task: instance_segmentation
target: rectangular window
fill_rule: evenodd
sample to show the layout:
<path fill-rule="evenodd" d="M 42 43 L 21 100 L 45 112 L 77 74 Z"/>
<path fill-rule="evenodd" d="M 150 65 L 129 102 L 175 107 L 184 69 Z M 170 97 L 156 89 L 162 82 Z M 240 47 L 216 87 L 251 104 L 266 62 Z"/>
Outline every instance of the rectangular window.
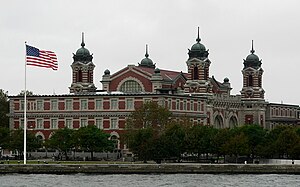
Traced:
<path fill-rule="evenodd" d="M 51 110 L 58 110 L 58 105 L 57 100 L 51 100 Z"/>
<path fill-rule="evenodd" d="M 21 105 L 20 110 L 24 110 L 24 101 L 22 100 L 20 104 Z"/>
<path fill-rule="evenodd" d="M 43 101 L 42 100 L 38 100 L 37 103 L 37 110 L 39 110 L 40 111 L 44 109 L 43 105 Z"/>
<path fill-rule="evenodd" d="M 21 119 L 20 122 L 20 127 L 18 128 L 23 129 L 24 129 L 24 119 Z"/>
<path fill-rule="evenodd" d="M 179 110 L 180 108 L 180 100 L 178 98 L 176 101 L 176 110 Z"/>
<path fill-rule="evenodd" d="M 190 102 L 190 110 L 193 111 L 194 111 L 194 101 L 192 99 Z"/>
<path fill-rule="evenodd" d="M 111 99 L 111 109 L 115 109 L 114 110 L 118 109 L 118 100 L 116 99 Z"/>
<path fill-rule="evenodd" d="M 81 119 L 80 123 L 80 127 L 86 127 L 87 125 L 87 119 Z"/>
<path fill-rule="evenodd" d="M 73 123 L 72 119 L 66 119 L 65 124 L 66 124 L 65 127 L 71 129 L 73 128 Z"/>
<path fill-rule="evenodd" d="M 186 111 L 187 109 L 187 101 L 185 99 L 183 102 L 183 110 Z"/>
<path fill-rule="evenodd" d="M 168 99 L 168 108 L 171 109 L 172 109 L 172 99 Z"/>
<path fill-rule="evenodd" d="M 72 110 L 73 106 L 72 105 L 72 100 L 71 99 L 67 99 L 65 103 L 66 110 Z"/>
<path fill-rule="evenodd" d="M 103 122 L 102 118 L 96 118 L 96 127 L 100 129 L 103 129 Z"/>
<path fill-rule="evenodd" d="M 36 129 L 43 129 L 43 119 L 37 119 L 36 122 Z"/>
<path fill-rule="evenodd" d="M 51 119 L 51 129 L 58 129 L 58 123 L 57 119 Z"/>
<path fill-rule="evenodd" d="M 118 124 L 117 118 L 111 118 L 111 122 L 110 127 L 112 129 L 118 129 L 118 125 L 117 122 Z"/>
<path fill-rule="evenodd" d="M 87 100 L 86 99 L 82 99 L 84 100 L 81 100 L 81 105 L 80 103 L 81 110 L 87 110 L 88 106 L 87 104 Z"/>
<path fill-rule="evenodd" d="M 197 111 L 201 111 L 201 102 L 198 102 L 197 109 Z"/>
<path fill-rule="evenodd" d="M 133 99 L 131 98 L 127 99 L 126 100 L 126 109 L 129 110 L 134 109 Z"/>
<path fill-rule="evenodd" d="M 102 99 L 98 99 L 94 102 L 96 102 L 96 110 L 102 110 L 103 108 Z"/>

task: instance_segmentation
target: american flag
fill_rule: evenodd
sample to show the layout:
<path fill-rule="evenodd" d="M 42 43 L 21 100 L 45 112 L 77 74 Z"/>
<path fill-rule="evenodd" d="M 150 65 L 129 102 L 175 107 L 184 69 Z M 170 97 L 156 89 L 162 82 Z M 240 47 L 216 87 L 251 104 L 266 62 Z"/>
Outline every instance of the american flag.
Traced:
<path fill-rule="evenodd" d="M 27 65 L 37 66 L 39 67 L 52 68 L 53 70 L 57 70 L 58 68 L 58 64 L 56 54 L 53 52 L 52 51 L 40 50 L 37 48 L 27 45 L 26 46 L 26 61 Z"/>

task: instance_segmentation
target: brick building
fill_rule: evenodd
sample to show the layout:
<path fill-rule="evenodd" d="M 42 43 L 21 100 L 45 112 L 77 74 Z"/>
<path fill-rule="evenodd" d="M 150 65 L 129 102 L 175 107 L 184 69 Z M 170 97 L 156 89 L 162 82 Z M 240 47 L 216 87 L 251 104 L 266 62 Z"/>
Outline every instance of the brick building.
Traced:
<path fill-rule="evenodd" d="M 255 53 L 253 46 L 249 54 L 244 61 L 243 76 L 243 86 L 241 90 L 241 95 L 231 95 L 231 87 L 228 77 L 221 82 L 210 76 L 209 68 L 211 63 L 208 51 L 201 41 L 198 29 L 198 35 L 195 43 L 188 52 L 187 65 L 187 72 L 159 69 L 149 57 L 147 46 L 145 56 L 138 65 L 129 65 L 112 74 L 109 70 L 105 70 L 101 80 L 102 90 L 97 90 L 94 84 L 94 68 L 93 57 L 85 46 L 83 36 L 81 46 L 73 56 L 72 71 L 72 81 L 69 94 L 59 95 L 38 95 L 28 96 L 27 107 L 28 129 L 42 139 L 48 139 L 55 129 L 67 127 L 73 129 L 92 124 L 109 133 L 113 139 L 119 139 L 125 125 L 126 117 L 133 111 L 147 101 L 154 101 L 168 108 L 175 117 L 187 116 L 195 124 L 213 126 L 217 128 L 230 128 L 246 124 L 258 124 L 265 128 L 273 128 L 277 125 L 299 125 L 299 105 L 278 104 L 266 102 L 264 98 L 262 62 Z M 20 96 L 10 96 L 10 129 L 23 128 L 24 124 L 23 116 L 24 98 Z M 118 149 L 124 149 L 123 145 L 118 144 Z"/>

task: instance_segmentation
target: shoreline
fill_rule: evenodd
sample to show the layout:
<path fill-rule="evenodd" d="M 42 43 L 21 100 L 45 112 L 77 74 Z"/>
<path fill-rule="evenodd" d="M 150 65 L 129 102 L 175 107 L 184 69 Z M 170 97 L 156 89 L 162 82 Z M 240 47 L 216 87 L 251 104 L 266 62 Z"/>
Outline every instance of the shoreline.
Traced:
<path fill-rule="evenodd" d="M 300 165 L 282 165 L 260 164 L 187 164 L 182 164 L 25 164 L 0 164 L 0 174 L 9 174 L 13 173 L 28 174 L 74 174 L 78 173 L 93 174 L 184 174 L 230 174 L 296 174 L 300 175 Z"/>

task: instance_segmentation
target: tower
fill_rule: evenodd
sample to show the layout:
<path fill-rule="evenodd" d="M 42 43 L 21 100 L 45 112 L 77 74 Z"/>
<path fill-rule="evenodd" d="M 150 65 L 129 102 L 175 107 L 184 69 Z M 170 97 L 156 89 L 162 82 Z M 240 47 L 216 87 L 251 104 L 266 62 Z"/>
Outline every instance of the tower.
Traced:
<path fill-rule="evenodd" d="M 211 63 L 209 59 L 208 58 L 208 54 L 209 54 L 204 45 L 200 43 L 201 40 L 199 36 L 199 26 L 198 28 L 198 35 L 196 40 L 197 44 L 196 42 L 191 48 L 188 53 L 189 57 L 186 63 L 188 68 L 188 72 L 189 76 L 188 77 L 185 86 L 185 92 L 195 94 L 205 94 L 210 93 L 212 92 L 212 88 L 209 77 L 209 68 Z"/>
<path fill-rule="evenodd" d="M 263 70 L 261 67 L 261 61 L 263 60 L 259 60 L 259 57 L 255 54 L 255 51 L 253 47 L 253 39 L 252 41 L 252 48 L 250 52 L 251 54 L 248 55 L 244 61 L 244 67 L 242 71 L 243 77 L 243 87 L 241 91 L 242 99 L 259 100 L 263 100 L 264 98 L 264 90 L 262 87 L 262 78 Z"/>
<path fill-rule="evenodd" d="M 85 48 L 84 37 L 84 33 L 82 33 L 82 39 L 81 48 L 79 48 L 76 52 L 76 54 L 73 53 L 73 60 L 74 60 L 71 66 L 72 68 L 72 83 L 70 87 L 69 88 L 71 93 L 93 92 L 95 92 L 96 88 L 93 82 L 93 73 L 95 66 L 92 61 L 93 57 L 92 54 L 90 54 L 89 50 Z"/>
<path fill-rule="evenodd" d="M 244 67 L 242 71 L 243 77 L 243 87 L 241 91 L 242 112 L 240 116 L 240 124 L 258 124 L 265 128 L 265 116 L 267 103 L 264 99 L 264 95 L 265 91 L 262 87 L 262 80 L 263 70 L 261 67 L 261 61 L 255 53 L 254 55 L 255 51 L 253 45 L 253 39 L 252 42 L 252 47 L 249 54 L 244 61 Z"/>

